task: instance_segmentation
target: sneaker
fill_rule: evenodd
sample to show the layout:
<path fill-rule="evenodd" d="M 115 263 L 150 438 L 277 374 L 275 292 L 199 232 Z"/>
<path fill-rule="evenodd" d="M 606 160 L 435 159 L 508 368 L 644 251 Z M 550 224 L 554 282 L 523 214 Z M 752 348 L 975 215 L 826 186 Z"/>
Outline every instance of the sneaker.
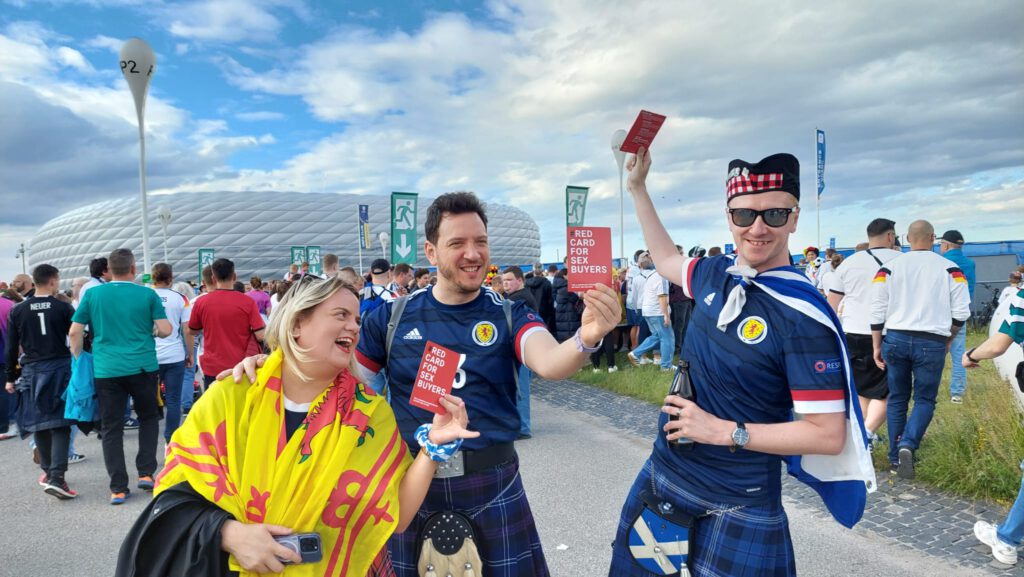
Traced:
<path fill-rule="evenodd" d="M 42 473 L 38 480 L 38 484 L 43 487 L 47 486 L 49 482 L 48 474 L 44 472 L 45 473 Z"/>
<path fill-rule="evenodd" d="M 19 436 L 18 432 L 16 431 L 9 431 L 4 433 L 0 433 L 0 441 L 6 440 L 13 439 Z"/>
<path fill-rule="evenodd" d="M 974 526 L 974 533 L 977 539 L 987 546 L 991 547 L 992 556 L 999 562 L 1009 565 L 1015 565 L 1017 562 L 1017 547 L 1006 543 L 999 539 L 997 533 L 997 529 L 995 525 L 982 521 L 978 521 Z"/>
<path fill-rule="evenodd" d="M 910 449 L 905 447 L 899 449 L 899 462 L 897 468 L 897 474 L 900 479 L 911 480 L 915 478 L 914 457 L 913 451 Z"/>
<path fill-rule="evenodd" d="M 40 456 L 39 451 L 37 447 L 33 447 L 31 452 L 32 456 L 33 463 L 39 465 L 41 461 L 40 460 Z"/>
<path fill-rule="evenodd" d="M 139 428 L 139 420 L 132 418 L 127 418 L 124 422 L 124 427 L 123 425 L 124 430 L 134 430 Z"/>
<path fill-rule="evenodd" d="M 639 360 L 639 364 L 642 365 L 646 365 L 653 364 L 653 361 L 646 357 L 641 357 Z"/>
<path fill-rule="evenodd" d="M 602 372 L 600 368 L 598 367 L 593 367 L 592 369 L 592 373 L 597 374 Z"/>
<path fill-rule="evenodd" d="M 520 432 L 518 436 L 517 435 L 517 440 L 527 440 L 532 438 L 532 434 L 530 433 L 526 433 Z"/>
<path fill-rule="evenodd" d="M 889 471 L 890 475 L 896 475 L 898 474 L 899 464 L 898 462 L 890 462 L 890 466 Z"/>
<path fill-rule="evenodd" d="M 676 369 L 675 369 L 671 367 L 661 367 L 659 371 L 665 373 L 670 372 L 675 372 Z"/>
<path fill-rule="evenodd" d="M 110 503 L 112 505 L 119 505 L 123 504 L 130 495 L 130 491 L 126 489 L 124 492 L 117 492 L 111 494 Z"/>
<path fill-rule="evenodd" d="M 627 352 L 627 359 L 632 365 L 636 367 L 643 364 L 632 352 Z"/>
<path fill-rule="evenodd" d="M 957 404 L 959 405 L 963 403 L 963 397 L 960 395 L 952 395 L 950 400 L 952 404 Z"/>
<path fill-rule="evenodd" d="M 44 487 L 45 492 L 58 498 L 64 500 L 72 499 L 78 496 L 76 491 L 70 489 L 68 485 L 64 479 L 51 479 Z"/>
<path fill-rule="evenodd" d="M 137 486 L 141 489 L 148 491 L 153 491 L 154 487 L 154 481 L 152 476 L 147 475 L 145 476 L 140 476 Z"/>
<path fill-rule="evenodd" d="M 68 457 L 68 463 L 73 464 L 80 463 L 86 460 L 86 456 L 82 454 L 74 453 Z"/>
<path fill-rule="evenodd" d="M 609 366 L 607 370 L 608 373 L 614 373 L 618 371 L 618 370 L 617 366 Z"/>

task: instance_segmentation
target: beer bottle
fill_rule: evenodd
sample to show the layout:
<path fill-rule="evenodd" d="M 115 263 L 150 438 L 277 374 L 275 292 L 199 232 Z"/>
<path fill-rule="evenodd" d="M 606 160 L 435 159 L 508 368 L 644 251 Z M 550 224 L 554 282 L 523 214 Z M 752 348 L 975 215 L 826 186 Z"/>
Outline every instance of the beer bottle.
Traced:
<path fill-rule="evenodd" d="M 695 401 L 695 397 L 689 373 L 689 362 L 681 359 L 678 364 L 676 372 L 669 391 L 669 395 L 674 395 L 691 401 Z M 670 445 L 677 449 L 683 450 L 692 449 L 694 441 L 684 437 L 669 441 Z M 679 415 L 672 415 L 669 420 L 678 420 Z"/>

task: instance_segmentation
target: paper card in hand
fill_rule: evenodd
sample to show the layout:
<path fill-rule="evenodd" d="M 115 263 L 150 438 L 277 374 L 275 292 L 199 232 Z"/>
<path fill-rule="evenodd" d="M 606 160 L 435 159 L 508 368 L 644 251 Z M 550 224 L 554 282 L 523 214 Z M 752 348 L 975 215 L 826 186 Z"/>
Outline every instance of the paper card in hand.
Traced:
<path fill-rule="evenodd" d="M 607 227 L 567 227 L 568 290 L 572 292 L 584 292 L 595 288 L 599 282 L 612 287 L 612 252 L 611 229 Z"/>
<path fill-rule="evenodd" d="M 665 116 L 644 110 L 642 110 L 633 124 L 621 146 L 619 151 L 635 154 L 640 146 L 644 146 L 649 151 L 651 143 L 663 124 L 666 118 Z"/>
<path fill-rule="evenodd" d="M 427 340 L 409 403 L 415 406 L 439 414 L 445 414 L 446 410 L 440 405 L 440 398 L 450 393 L 458 368 L 461 354 Z"/>

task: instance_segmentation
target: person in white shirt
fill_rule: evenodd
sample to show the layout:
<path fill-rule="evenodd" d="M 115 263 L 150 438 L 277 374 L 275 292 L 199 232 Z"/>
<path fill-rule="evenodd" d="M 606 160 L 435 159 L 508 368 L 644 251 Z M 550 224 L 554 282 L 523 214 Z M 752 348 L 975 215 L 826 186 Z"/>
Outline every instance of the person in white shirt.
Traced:
<path fill-rule="evenodd" d="M 875 439 L 877 430 L 886 419 L 886 409 L 889 392 L 886 371 L 875 364 L 870 324 L 871 290 L 872 282 L 881 266 L 902 254 L 894 249 L 896 235 L 894 221 L 883 218 L 875 218 L 867 227 L 869 242 L 866 250 L 855 253 L 845 260 L 823 280 L 829 303 L 840 317 L 846 337 L 852 372 L 860 403 L 865 426 L 870 438 Z"/>
<path fill-rule="evenodd" d="M 1005 287 L 998 298 L 998 302 L 1001 304 L 1007 299 L 1015 296 L 1020 289 L 1024 287 L 1024 267 L 1020 267 L 1020 270 L 1012 271 L 1009 275 L 1009 286 Z"/>
<path fill-rule="evenodd" d="M 164 263 L 157 263 L 152 270 L 153 288 L 160 298 L 172 330 L 166 338 L 154 337 L 159 369 L 159 377 L 164 386 L 165 404 L 165 424 L 164 439 L 169 443 L 173 433 L 180 425 L 182 413 L 182 397 L 186 368 L 194 367 L 194 337 L 187 327 L 192 304 L 185 295 L 170 288 L 173 282 L 173 275 L 171 265 Z"/>
<path fill-rule="evenodd" d="M 636 349 L 640 343 L 649 335 L 649 331 L 641 330 L 647 327 L 640 309 L 640 298 L 643 292 L 643 287 L 646 280 L 650 275 L 652 271 L 643 269 L 639 264 L 640 260 L 647 254 L 643 248 L 634 253 L 634 263 L 628 268 L 627 277 L 627 290 L 625 303 L 627 316 L 627 322 L 630 326 L 630 344 L 632 349 Z"/>
<path fill-rule="evenodd" d="M 675 343 L 671 320 L 671 312 L 668 300 L 669 296 L 669 283 L 665 278 L 653 270 L 654 264 L 649 255 L 643 255 L 640 261 L 640 268 L 651 273 L 645 278 L 640 301 L 640 309 L 644 319 L 648 326 L 651 334 L 635 349 L 627 354 L 628 360 L 635 366 L 640 366 L 640 357 L 657 347 L 660 351 L 660 363 L 662 371 L 671 371 Z"/>
<path fill-rule="evenodd" d="M 874 358 L 878 368 L 888 369 L 889 392 L 887 422 L 889 438 L 889 459 L 893 470 L 900 478 L 911 479 L 915 476 L 914 456 L 931 421 L 946 354 L 953 338 L 970 316 L 970 304 L 967 281 L 962 271 L 951 261 L 933 252 L 932 248 L 936 238 L 933 227 L 928 221 L 918 220 L 910 225 L 907 237 L 912 250 L 893 259 L 880 268 L 872 282 L 874 290 L 871 314 L 871 324 Z M 908 418 L 908 404 L 913 393 L 914 407 Z"/>
<path fill-rule="evenodd" d="M 84 298 L 86 292 L 91 288 L 110 281 L 111 277 L 108 267 L 107 257 L 101 257 L 92 260 L 89 265 L 90 273 L 90 278 L 81 288 L 78 294 L 78 301 Z"/>

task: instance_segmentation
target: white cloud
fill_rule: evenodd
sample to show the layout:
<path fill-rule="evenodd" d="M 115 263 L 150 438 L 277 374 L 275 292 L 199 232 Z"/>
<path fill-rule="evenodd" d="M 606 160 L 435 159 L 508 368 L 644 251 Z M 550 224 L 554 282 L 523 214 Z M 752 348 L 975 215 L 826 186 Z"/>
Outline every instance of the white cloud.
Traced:
<path fill-rule="evenodd" d="M 228 43 L 272 40 L 282 28 L 281 18 L 274 13 L 283 9 L 302 18 L 309 18 L 309 11 L 302 2 L 285 0 L 278 1 L 242 0 L 197 0 L 190 2 L 166 6 L 163 11 L 170 22 L 168 29 L 171 34 L 177 37 L 203 42 Z"/>
<path fill-rule="evenodd" d="M 251 112 L 244 112 L 235 114 L 235 117 L 240 120 L 249 122 L 262 121 L 273 121 L 286 119 L 286 117 L 283 113 L 272 111 L 255 111 Z"/>

